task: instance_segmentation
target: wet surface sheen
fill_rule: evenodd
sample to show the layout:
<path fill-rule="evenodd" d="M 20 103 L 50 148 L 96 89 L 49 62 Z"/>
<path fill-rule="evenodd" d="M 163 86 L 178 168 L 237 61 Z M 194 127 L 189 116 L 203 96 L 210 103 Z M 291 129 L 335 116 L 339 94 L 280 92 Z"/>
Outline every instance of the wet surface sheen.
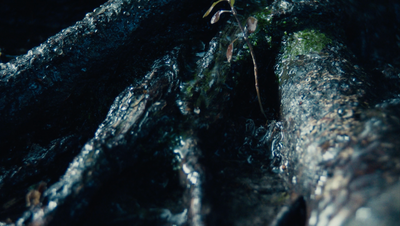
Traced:
<path fill-rule="evenodd" d="M 380 36 L 391 35 L 388 28 L 397 28 L 398 3 L 382 3 L 375 14 L 369 11 L 378 4 L 367 1 L 364 9 L 358 1 L 265 1 L 235 2 L 239 14 L 257 17 L 259 28 L 249 37 L 258 60 L 260 91 L 267 118 L 260 112 L 254 86 L 253 67 L 249 51 L 242 39 L 235 42 L 231 64 L 226 61 L 226 47 L 239 35 L 233 19 L 226 15 L 214 26 L 201 17 L 209 6 L 208 2 L 164 0 L 157 1 L 135 0 L 123 1 L 115 0 L 95 9 L 73 26 L 66 28 L 37 47 L 7 63 L 0 63 L 0 91 L 5 94 L 0 99 L 0 124 L 4 130 L 0 131 L 0 140 L 4 148 L 0 155 L 0 225 L 152 225 L 396 225 L 400 211 L 399 180 L 400 171 L 399 140 L 399 66 L 390 51 L 379 44 L 373 45 L 371 40 L 383 40 Z M 390 22 L 381 28 L 357 26 L 366 21 L 370 21 L 390 6 Z M 387 39 L 393 50 L 400 48 L 392 37 Z M 343 25 L 350 18 L 351 23 Z"/>

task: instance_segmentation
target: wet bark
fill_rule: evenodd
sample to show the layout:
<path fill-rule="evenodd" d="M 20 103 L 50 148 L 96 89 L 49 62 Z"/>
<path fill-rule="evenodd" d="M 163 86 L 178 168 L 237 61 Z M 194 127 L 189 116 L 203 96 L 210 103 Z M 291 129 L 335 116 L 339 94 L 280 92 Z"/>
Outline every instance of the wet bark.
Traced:
<path fill-rule="evenodd" d="M 295 193 L 305 197 L 308 211 L 307 225 L 395 225 L 399 220 L 398 215 L 400 206 L 396 204 L 400 197 L 392 191 L 399 188 L 399 173 L 400 151 L 396 137 L 399 137 L 399 99 L 386 99 L 388 92 L 378 93 L 380 82 L 373 83 L 373 77 L 357 64 L 352 52 L 345 44 L 345 33 L 340 33 L 340 29 L 346 21 L 342 21 L 343 15 L 329 13 L 335 5 L 320 3 L 318 11 L 325 19 L 330 17 L 327 23 L 311 16 L 305 27 L 294 26 L 289 35 L 285 36 L 276 72 L 280 76 L 281 106 L 282 122 L 284 126 L 284 136 L 282 153 L 286 162 L 286 179 L 293 187 Z M 332 39 L 327 40 L 325 36 L 308 31 L 317 28 Z M 325 46 L 318 50 L 320 44 Z M 308 10 L 314 10 L 311 5 Z M 313 39 L 319 40 L 313 44 Z M 389 196 L 394 200 L 388 201 Z"/>
<path fill-rule="evenodd" d="M 115 100 L 105 120 L 96 132 L 95 137 L 86 143 L 80 152 L 71 163 L 67 171 L 58 183 L 53 184 L 43 195 L 48 201 L 48 205 L 43 209 L 44 215 L 37 219 L 33 219 L 33 224 L 47 224 L 50 220 L 52 225 L 58 225 L 68 223 L 76 224 L 95 193 L 105 182 L 109 181 L 110 177 L 120 170 L 124 169 L 131 165 L 135 165 L 137 160 L 146 161 L 143 155 L 139 160 L 140 148 L 132 151 L 132 147 L 142 144 L 156 126 L 160 127 L 169 122 L 161 118 L 167 114 L 163 111 L 171 111 L 172 104 L 167 101 L 172 93 L 177 89 L 178 81 L 177 72 L 178 68 L 171 68 L 176 61 L 177 53 L 166 56 L 165 60 L 170 60 L 172 64 L 164 66 L 154 65 L 153 71 L 144 77 L 143 81 L 136 86 L 126 88 Z M 33 210 L 32 215 L 37 214 L 37 210 Z"/>
<path fill-rule="evenodd" d="M 12 148 L 16 134 L 28 133 L 30 137 L 24 139 L 36 138 L 33 131 L 43 130 L 38 136 L 44 137 L 48 134 L 57 133 L 64 135 L 62 130 L 71 130 L 71 125 L 81 124 L 85 122 L 93 125 L 100 122 L 112 101 L 125 86 L 140 78 L 148 69 L 156 58 L 162 56 L 163 52 L 186 40 L 190 40 L 194 33 L 201 33 L 209 27 L 205 23 L 194 23 L 201 19 L 190 15 L 206 7 L 205 3 L 196 3 L 168 1 L 134 1 L 130 2 L 110 1 L 92 12 L 87 14 L 83 20 L 77 22 L 74 26 L 68 27 L 39 46 L 34 48 L 27 53 L 6 64 L 1 64 L 1 75 L 0 91 L 3 95 L 0 100 L 0 125 L 2 129 L 0 133 L 0 141 L 6 148 Z M 94 105 L 82 104 L 82 99 L 92 100 Z M 80 111 L 69 112 L 74 106 L 79 106 Z M 135 68 L 137 75 L 131 73 L 132 68 Z M 66 119 L 64 114 L 75 115 Z M 46 129 L 41 129 L 43 124 L 47 124 Z M 100 94 L 102 94 L 102 100 L 97 101 Z M 142 55 L 151 56 L 143 59 Z M 171 31 L 182 31 L 179 34 Z M 176 23 L 182 21 L 187 21 L 187 23 Z"/>
<path fill-rule="evenodd" d="M 249 52 L 241 46 L 245 43 L 237 41 L 231 64 L 225 61 L 226 48 L 238 32 L 231 19 L 218 35 L 200 18 L 209 4 L 200 1 L 110 1 L 73 26 L 50 38 L 47 42 L 9 63 L 0 65 L 0 91 L 5 94 L 0 99 L 0 142 L 7 151 L 1 152 L 0 199 L 1 204 L 0 220 L 23 225 L 124 225 L 128 224 L 145 225 L 325 225 L 329 224 L 360 225 L 395 225 L 399 220 L 399 169 L 400 102 L 396 93 L 400 85 L 396 67 L 386 65 L 380 83 L 354 57 L 345 27 L 346 19 L 343 2 L 313 1 L 274 1 L 271 5 L 265 2 L 254 11 L 260 27 L 251 37 L 260 67 L 260 89 L 268 119 L 268 125 L 258 108 Z"/>
<path fill-rule="evenodd" d="M 65 29 L 44 43 L 12 61 L 1 65 L 1 140 L 2 148 L 1 157 L 1 185 L 2 218 L 7 217 L 13 220 L 25 209 L 25 196 L 29 187 L 43 180 L 53 185 L 63 173 L 72 160 L 81 150 L 104 118 L 113 100 L 127 85 L 140 83 L 143 77 L 157 58 L 162 56 L 173 47 L 192 40 L 192 36 L 203 38 L 209 36 L 210 28 L 205 21 L 201 21 L 202 9 L 209 6 L 202 2 L 146 1 L 110 1 L 87 15 L 84 19 L 73 26 Z M 97 188 L 112 175 L 113 170 L 107 171 L 107 160 L 103 168 L 96 170 L 98 177 L 93 176 L 93 185 L 82 191 L 79 203 L 83 203 L 92 197 L 90 188 Z M 57 194 L 56 199 L 64 203 L 64 199 L 74 190 L 82 177 L 73 177 L 67 185 L 57 185 L 68 190 L 67 194 Z M 162 84 L 157 84 L 149 97 L 140 100 L 140 105 L 152 101 L 160 95 L 165 95 Z M 86 170 L 71 168 L 73 174 L 80 170 L 87 172 L 93 167 L 99 167 L 98 162 L 88 157 L 84 161 L 95 161 L 92 166 L 81 166 Z M 176 76 L 166 80 L 158 79 L 159 83 L 176 84 L 179 80 Z M 66 200 L 64 209 L 71 210 L 73 204 L 78 205 L 71 196 L 71 201 Z M 69 212 L 54 221 L 60 223 L 66 218 L 65 224 L 71 219 L 67 217 Z M 148 107 L 137 113 L 142 118 L 144 110 L 148 116 L 149 112 Z M 131 125 L 125 125 L 122 134 L 127 133 Z M 126 163 L 112 163 L 126 169 Z M 32 217 L 28 211 L 21 219 Z M 149 126 L 156 118 L 152 118 L 145 126 Z M 122 154 L 115 154 L 118 159 L 123 159 Z M 137 131 L 141 136 L 145 136 L 145 132 Z M 165 103 L 159 103 L 162 108 Z"/>
<path fill-rule="evenodd" d="M 343 53 L 326 52 L 322 51 L 316 55 L 300 57 L 283 63 L 293 72 L 286 74 L 289 78 L 281 84 L 282 96 L 282 112 L 285 128 L 284 142 L 288 145 L 282 150 L 288 162 L 289 175 L 288 179 L 298 188 L 297 192 L 307 198 L 310 214 L 309 225 L 344 224 L 349 225 L 362 224 L 366 220 L 356 214 L 361 207 L 374 200 L 382 201 L 381 195 L 399 187 L 397 177 L 398 173 L 399 151 L 396 139 L 399 135 L 398 103 L 381 105 L 374 107 L 366 107 L 366 95 L 371 93 L 371 87 L 364 73 L 348 60 Z M 364 209 L 378 215 L 368 217 L 373 219 L 375 223 L 383 225 L 393 225 L 399 220 L 394 216 L 382 216 L 381 205 L 371 206 Z M 390 206 L 391 211 L 397 212 L 400 210 L 398 206 Z M 398 194 L 392 194 L 393 201 L 399 199 Z M 317 64 L 319 69 L 314 69 Z"/>

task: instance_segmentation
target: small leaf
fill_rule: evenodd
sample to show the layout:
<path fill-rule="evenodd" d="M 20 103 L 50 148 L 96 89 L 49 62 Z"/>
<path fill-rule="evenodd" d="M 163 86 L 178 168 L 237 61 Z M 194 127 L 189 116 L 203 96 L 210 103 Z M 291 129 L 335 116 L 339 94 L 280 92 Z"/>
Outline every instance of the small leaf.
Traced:
<path fill-rule="evenodd" d="M 230 10 L 221 10 L 217 12 L 216 12 L 213 16 L 211 20 L 211 24 L 213 24 L 217 22 L 219 20 L 220 16 L 222 13 L 231 12 Z"/>
<path fill-rule="evenodd" d="M 233 46 L 234 42 L 238 39 L 236 39 L 232 41 L 228 47 L 227 50 L 226 55 L 228 63 L 229 62 L 231 61 L 233 50 Z"/>
<path fill-rule="evenodd" d="M 234 6 L 235 0 L 229 0 L 229 2 L 232 8 Z"/>
<path fill-rule="evenodd" d="M 229 43 L 231 44 L 228 46 L 226 54 L 227 60 L 229 63 L 231 61 L 233 49 L 233 43 Z"/>
<path fill-rule="evenodd" d="M 219 0 L 215 2 L 214 2 L 211 6 L 203 16 L 204 19 L 206 16 L 208 16 L 215 6 L 216 5 L 221 2 L 224 1 L 229 1 L 227 0 Z"/>
<path fill-rule="evenodd" d="M 256 29 L 257 25 L 257 19 L 253 17 L 248 17 L 247 22 L 247 26 L 248 32 L 249 34 L 253 33 Z"/>

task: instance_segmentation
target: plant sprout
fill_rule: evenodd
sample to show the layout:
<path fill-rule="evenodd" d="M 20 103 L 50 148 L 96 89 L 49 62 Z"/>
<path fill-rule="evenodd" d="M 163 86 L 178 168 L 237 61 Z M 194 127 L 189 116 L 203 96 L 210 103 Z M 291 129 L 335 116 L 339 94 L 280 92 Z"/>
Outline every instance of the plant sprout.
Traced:
<path fill-rule="evenodd" d="M 262 114 L 266 117 L 261 101 L 259 90 L 258 81 L 258 71 L 254 52 L 251 44 L 248 39 L 248 34 L 252 33 L 256 30 L 257 24 L 257 19 L 253 17 L 247 17 L 246 27 L 243 27 L 237 15 L 237 11 L 234 7 L 235 0 L 219 0 L 214 2 L 211 6 L 203 16 L 203 18 L 208 16 L 216 5 L 221 2 L 225 1 L 229 3 L 231 10 L 220 10 L 215 13 L 211 19 L 211 24 L 216 23 L 219 19 L 221 14 L 226 13 L 232 13 L 236 20 L 244 39 L 246 43 L 249 48 L 253 63 L 254 69 L 255 87 L 257 95 L 258 101 Z M 226 56 L 229 63 L 232 57 L 233 47 L 234 42 L 239 38 L 235 38 L 230 44 L 227 49 Z"/>

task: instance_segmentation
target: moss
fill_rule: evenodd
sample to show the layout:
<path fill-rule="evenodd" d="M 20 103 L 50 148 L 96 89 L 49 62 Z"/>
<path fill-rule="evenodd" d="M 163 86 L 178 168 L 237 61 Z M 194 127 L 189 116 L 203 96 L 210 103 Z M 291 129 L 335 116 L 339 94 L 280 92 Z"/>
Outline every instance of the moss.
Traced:
<path fill-rule="evenodd" d="M 249 35 L 249 39 L 253 47 L 257 47 L 259 43 L 266 41 L 270 46 L 271 42 L 271 37 L 265 34 L 268 33 L 268 32 L 266 28 L 270 27 L 272 23 L 272 10 L 267 7 L 265 9 L 260 11 L 253 15 L 258 20 L 257 24 L 257 28 L 255 32 Z"/>
<path fill-rule="evenodd" d="M 271 9 L 268 7 L 265 8 L 265 9 L 255 14 L 254 16 L 258 21 L 258 27 L 263 29 L 267 27 L 267 26 L 271 26 L 272 22 L 272 9 Z"/>
<path fill-rule="evenodd" d="M 299 55 L 304 55 L 312 53 L 316 53 L 320 52 L 324 47 L 332 42 L 330 38 L 329 38 L 323 33 L 319 31 L 306 29 L 306 30 L 296 32 L 288 35 L 287 39 L 284 46 L 283 45 L 284 50 L 283 57 L 285 59 L 292 59 Z"/>
<path fill-rule="evenodd" d="M 293 61 L 295 57 L 301 55 L 305 55 L 313 53 L 319 53 L 329 44 L 333 42 L 327 35 L 317 30 L 304 29 L 304 30 L 284 35 L 283 41 L 282 52 L 281 54 L 282 60 L 286 61 L 286 63 L 280 63 L 277 65 L 276 76 L 279 77 L 279 84 L 280 84 L 289 78 L 289 65 L 297 64 L 297 61 Z"/>
<path fill-rule="evenodd" d="M 190 84 L 186 84 L 184 91 L 184 92 L 187 96 L 188 97 L 190 98 L 193 97 L 193 86 Z"/>

